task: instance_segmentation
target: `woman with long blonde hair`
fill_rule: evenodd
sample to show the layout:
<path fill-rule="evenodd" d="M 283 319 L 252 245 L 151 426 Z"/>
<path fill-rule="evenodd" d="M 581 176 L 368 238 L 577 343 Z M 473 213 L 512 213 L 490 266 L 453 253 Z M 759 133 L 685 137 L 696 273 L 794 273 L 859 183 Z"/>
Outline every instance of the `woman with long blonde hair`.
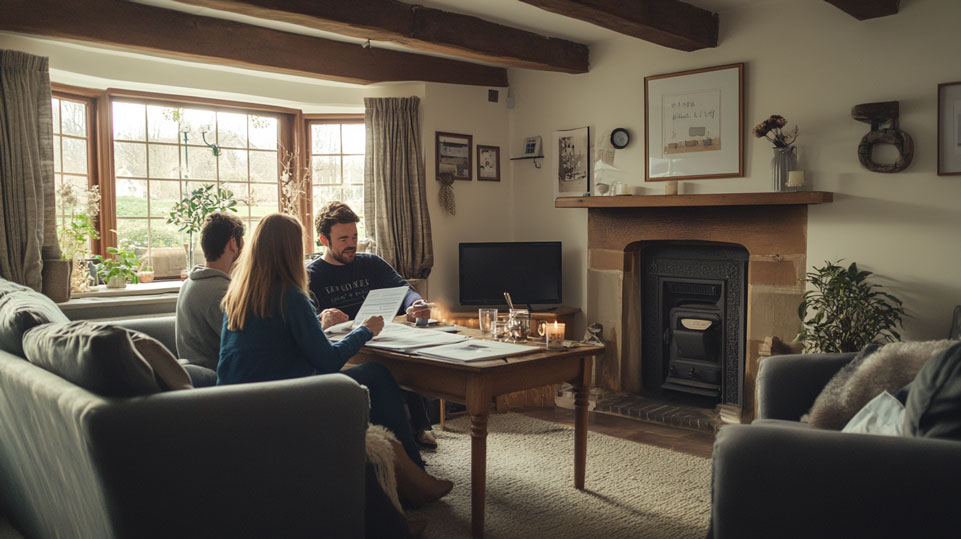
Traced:
<path fill-rule="evenodd" d="M 241 255 L 222 303 L 225 314 L 217 372 L 219 385 L 295 378 L 317 374 L 342 373 L 367 386 L 370 397 L 370 422 L 390 429 L 399 442 L 396 458 L 398 489 L 405 498 L 404 488 L 410 487 L 408 499 L 419 502 L 435 499 L 449 492 L 452 483 L 435 479 L 423 472 L 424 463 L 418 451 L 404 407 L 401 392 L 389 370 L 377 363 L 366 363 L 341 371 L 347 360 L 383 328 L 384 322 L 381 316 L 371 316 L 339 342 L 331 344 L 323 332 L 317 313 L 308 296 L 303 247 L 303 229 L 299 221 L 290 216 L 277 213 L 266 216 L 257 227 Z M 405 477 L 413 481 L 413 485 L 401 484 Z"/>

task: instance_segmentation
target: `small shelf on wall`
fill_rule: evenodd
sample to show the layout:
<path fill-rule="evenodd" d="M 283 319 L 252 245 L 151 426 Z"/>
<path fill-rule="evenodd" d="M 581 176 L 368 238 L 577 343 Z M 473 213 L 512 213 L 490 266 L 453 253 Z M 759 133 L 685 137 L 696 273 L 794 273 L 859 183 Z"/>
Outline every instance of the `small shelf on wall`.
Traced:
<path fill-rule="evenodd" d="M 540 169 L 541 165 L 535 160 L 539 159 L 543 159 L 543 155 L 536 156 L 532 156 L 514 157 L 509 160 L 525 160 L 530 159 L 534 160 L 533 163 L 536 168 Z"/>

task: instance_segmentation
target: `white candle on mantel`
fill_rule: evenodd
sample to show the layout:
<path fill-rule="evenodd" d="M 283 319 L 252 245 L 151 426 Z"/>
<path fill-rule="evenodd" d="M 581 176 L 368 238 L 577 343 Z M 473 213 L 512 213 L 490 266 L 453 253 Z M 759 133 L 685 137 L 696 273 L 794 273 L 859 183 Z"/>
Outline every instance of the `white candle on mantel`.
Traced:
<path fill-rule="evenodd" d="M 804 183 L 804 171 L 798 170 L 789 171 L 786 185 L 789 187 L 801 187 Z"/>

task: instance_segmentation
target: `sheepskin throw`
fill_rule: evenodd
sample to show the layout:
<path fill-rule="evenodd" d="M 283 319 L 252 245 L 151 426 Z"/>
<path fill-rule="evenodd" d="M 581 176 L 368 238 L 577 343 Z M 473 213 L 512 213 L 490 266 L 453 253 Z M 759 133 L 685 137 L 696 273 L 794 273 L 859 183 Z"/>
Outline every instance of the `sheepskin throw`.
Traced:
<path fill-rule="evenodd" d="M 935 354 L 946 349 L 957 341 L 939 340 L 928 341 L 891 343 L 876 348 L 870 347 L 839 371 L 824 388 L 815 401 L 809 413 L 800 419 L 817 428 L 841 430 L 860 409 L 884 390 L 893 394 L 913 380 L 926 361 Z"/>
<path fill-rule="evenodd" d="M 390 441 L 396 438 L 389 430 L 379 425 L 369 425 L 366 434 L 366 454 L 368 462 L 372 465 L 379 484 L 397 510 L 403 515 L 403 509 L 398 497 L 394 458 L 394 451 Z"/>

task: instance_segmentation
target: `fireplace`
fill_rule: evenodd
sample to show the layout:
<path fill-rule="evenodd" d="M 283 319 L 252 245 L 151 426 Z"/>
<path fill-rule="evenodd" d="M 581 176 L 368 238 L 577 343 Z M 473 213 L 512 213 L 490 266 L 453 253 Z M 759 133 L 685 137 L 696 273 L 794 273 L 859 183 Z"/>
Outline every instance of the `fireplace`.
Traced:
<path fill-rule="evenodd" d="M 748 252 L 741 246 L 672 242 L 653 242 L 642 250 L 641 295 L 641 385 L 645 395 L 660 395 L 664 392 L 677 392 L 709 398 L 700 400 L 710 403 L 740 404 L 744 352 L 746 285 Z"/>
<path fill-rule="evenodd" d="M 742 422 L 754 419 L 754 393 L 759 347 L 766 337 L 775 336 L 789 342 L 801 328 L 796 312 L 804 290 L 807 238 L 807 205 L 832 201 L 832 193 L 815 192 L 702 195 L 558 198 L 555 207 L 588 208 L 588 260 L 586 321 L 602 323 L 607 349 L 595 362 L 594 385 L 607 392 L 672 398 L 676 395 L 689 395 L 731 407 Z M 717 266 L 704 272 L 658 273 L 645 272 L 651 263 L 663 268 L 675 263 L 652 263 L 663 249 L 667 249 L 667 259 L 693 261 L 693 266 Z M 642 298 L 661 295 L 667 304 L 648 308 Z M 657 358 L 653 366 L 645 366 L 643 359 L 650 354 Z M 742 305 L 733 311 L 728 304 L 738 297 Z M 672 341 L 664 342 L 665 329 L 670 329 Z M 739 267 L 740 276 L 727 274 Z M 719 350 L 712 344 L 721 341 Z"/>

